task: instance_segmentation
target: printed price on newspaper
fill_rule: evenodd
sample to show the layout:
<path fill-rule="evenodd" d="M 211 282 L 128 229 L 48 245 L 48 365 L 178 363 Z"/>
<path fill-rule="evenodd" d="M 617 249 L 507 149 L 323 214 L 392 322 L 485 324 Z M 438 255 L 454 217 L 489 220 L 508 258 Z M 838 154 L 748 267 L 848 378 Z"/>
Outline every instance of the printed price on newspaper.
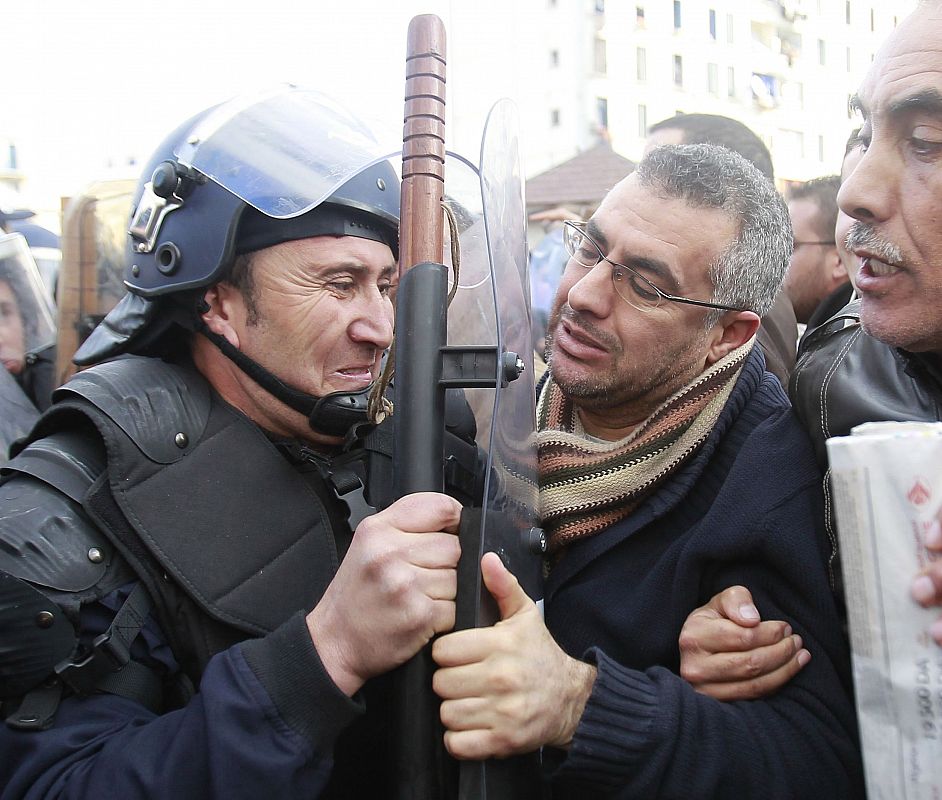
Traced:
<path fill-rule="evenodd" d="M 935 556 L 923 547 L 924 533 L 942 506 L 942 423 L 896 423 L 888 422 L 864 424 L 853 429 L 851 436 L 830 438 L 827 443 L 850 629 L 855 687 L 869 800 L 939 800 L 942 796 L 942 651 L 927 631 L 939 612 L 920 608 L 909 596 L 910 580 Z"/>

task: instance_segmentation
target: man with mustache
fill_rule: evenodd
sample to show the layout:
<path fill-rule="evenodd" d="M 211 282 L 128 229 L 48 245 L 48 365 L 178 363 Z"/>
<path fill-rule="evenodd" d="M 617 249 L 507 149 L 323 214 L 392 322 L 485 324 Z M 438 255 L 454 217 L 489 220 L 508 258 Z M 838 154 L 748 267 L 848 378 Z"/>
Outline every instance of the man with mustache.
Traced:
<path fill-rule="evenodd" d="M 845 238 L 846 248 L 857 258 L 853 278 L 860 297 L 804 342 L 790 391 L 795 408 L 813 437 L 820 461 L 826 466 L 824 438 L 847 434 L 859 423 L 888 420 L 942 421 L 942 313 L 942 119 L 942 2 L 924 0 L 884 43 L 852 103 L 864 118 L 857 147 L 848 154 L 855 163 L 844 179 L 838 198 L 840 209 L 854 220 Z M 685 662 L 700 690 L 732 699 L 774 691 L 797 670 L 792 643 L 782 639 L 780 621 L 759 622 L 758 612 L 743 617 L 740 608 L 755 609 L 746 587 L 737 586 L 716 597 L 690 618 Z M 942 559 L 938 559 L 912 579 L 912 600 L 926 607 L 942 605 Z M 927 533 L 925 543 L 931 549 L 942 553 L 942 533 L 937 522 Z M 929 634 L 942 646 L 942 617 L 930 627 Z M 836 541 L 831 563 L 836 567 Z"/>
<path fill-rule="evenodd" d="M 751 163 L 723 147 L 702 144 L 661 146 L 647 154 L 633 173 L 614 188 L 587 223 L 567 223 L 568 261 L 556 299 L 550 326 L 549 375 L 538 400 L 540 503 L 549 542 L 550 569 L 545 588 L 545 620 L 493 552 L 482 561 L 483 577 L 503 616 L 494 627 L 450 633 L 433 644 L 446 746 L 457 758 L 501 757 L 542 748 L 554 798 L 596 796 L 637 797 L 860 797 L 861 785 L 847 651 L 827 580 L 819 482 L 809 444 L 754 340 L 757 327 L 780 287 L 789 260 L 791 234 L 785 202 Z M 723 586 L 748 580 L 761 585 L 761 602 L 786 619 L 805 644 L 823 652 L 783 692 L 762 702 L 729 705 L 697 693 L 679 674 L 678 636 L 687 614 Z"/>

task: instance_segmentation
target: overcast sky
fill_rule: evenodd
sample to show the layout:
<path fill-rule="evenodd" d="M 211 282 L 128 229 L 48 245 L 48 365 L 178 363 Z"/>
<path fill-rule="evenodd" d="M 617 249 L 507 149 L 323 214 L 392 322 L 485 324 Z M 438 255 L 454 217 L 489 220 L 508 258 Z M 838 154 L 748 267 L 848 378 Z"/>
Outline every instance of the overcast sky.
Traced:
<path fill-rule="evenodd" d="M 261 0 L 157 0 L 148 4 L 117 0 L 6 0 L 0 16 L 0 66 L 3 82 L 0 134 L 11 137 L 18 146 L 20 167 L 29 174 L 25 197 L 35 204 L 79 191 L 86 183 L 108 176 L 108 167 L 125 174 L 136 171 L 125 166 L 129 157 L 146 158 L 167 132 L 191 114 L 241 91 L 288 81 L 331 92 L 355 110 L 381 118 L 401 120 L 406 32 L 409 20 L 417 13 L 436 13 L 445 21 L 450 51 L 457 35 L 469 40 L 512 24 L 514 3 L 491 0 Z M 484 87 L 496 100 L 501 96 L 498 87 Z M 460 13 L 460 24 L 451 24 L 455 12 Z"/>

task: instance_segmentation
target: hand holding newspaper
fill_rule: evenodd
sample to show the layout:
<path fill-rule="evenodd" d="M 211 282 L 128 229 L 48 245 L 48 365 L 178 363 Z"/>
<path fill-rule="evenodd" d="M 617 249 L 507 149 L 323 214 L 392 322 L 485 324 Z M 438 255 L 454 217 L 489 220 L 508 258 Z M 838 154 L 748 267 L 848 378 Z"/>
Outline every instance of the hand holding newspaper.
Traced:
<path fill-rule="evenodd" d="M 854 428 L 851 436 L 830 438 L 827 442 L 849 621 L 857 705 L 869 800 L 939 800 L 942 796 L 942 650 L 927 632 L 939 610 L 921 608 L 911 598 L 909 588 L 914 575 L 936 556 L 924 547 L 924 535 L 942 507 L 942 423 L 884 423 L 868 423 Z"/>

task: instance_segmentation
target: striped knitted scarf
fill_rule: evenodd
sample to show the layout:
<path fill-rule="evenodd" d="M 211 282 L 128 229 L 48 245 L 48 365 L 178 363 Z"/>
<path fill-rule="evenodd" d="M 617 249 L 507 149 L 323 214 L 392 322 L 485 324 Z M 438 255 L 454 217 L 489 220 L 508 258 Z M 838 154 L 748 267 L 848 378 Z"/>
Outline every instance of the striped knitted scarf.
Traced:
<path fill-rule="evenodd" d="M 573 402 L 550 377 L 539 397 L 537 412 L 540 510 L 551 553 L 579 539 L 596 534 L 628 516 L 659 484 L 690 458 L 709 436 L 730 394 L 753 344 L 754 339 L 729 354 L 663 403 L 627 437 L 615 442 L 598 442 L 586 437 Z"/>

